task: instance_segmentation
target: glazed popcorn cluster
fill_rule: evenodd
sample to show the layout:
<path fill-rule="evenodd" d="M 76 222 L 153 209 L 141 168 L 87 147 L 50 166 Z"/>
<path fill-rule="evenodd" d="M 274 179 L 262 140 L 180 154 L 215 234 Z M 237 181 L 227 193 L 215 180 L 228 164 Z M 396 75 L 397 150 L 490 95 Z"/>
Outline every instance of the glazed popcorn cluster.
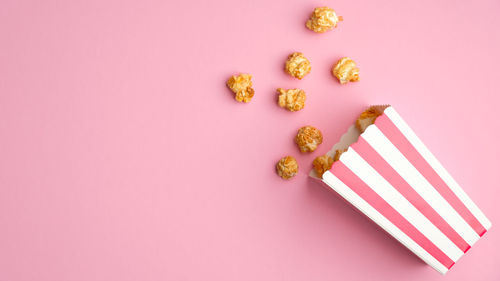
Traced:
<path fill-rule="evenodd" d="M 307 28 L 315 32 L 320 33 L 326 32 L 333 29 L 337 27 L 337 23 L 343 20 L 342 16 L 337 16 L 334 10 L 330 8 L 326 7 L 317 7 L 312 13 L 309 19 L 307 20 L 306 25 Z"/>
<path fill-rule="evenodd" d="M 331 169 L 332 165 L 333 165 L 334 159 L 327 155 L 323 155 L 315 158 L 313 162 L 313 167 L 317 175 L 317 176 L 322 177 L 324 173 L 325 172 Z"/>
<path fill-rule="evenodd" d="M 343 21 L 342 17 L 337 15 L 335 11 L 328 7 L 319 7 L 314 9 L 306 23 L 306 27 L 316 33 L 323 33 L 331 30 L 337 27 L 338 22 Z M 226 83 L 229 89 L 234 93 L 235 101 L 247 103 L 251 101 L 255 92 L 252 86 L 252 75 L 245 73 L 231 76 Z M 312 126 L 304 126 L 299 129 L 294 140 L 297 145 L 300 152 L 307 153 L 314 152 L 323 141 L 323 137 L 320 130 Z M 295 88 L 291 89 L 277 88 L 279 107 L 283 108 L 291 112 L 297 112 L 305 108 L 306 93 L 303 89 Z M 342 84 L 359 81 L 359 69 L 354 61 L 348 57 L 343 57 L 334 64 L 331 71 L 334 77 Z M 287 57 L 284 68 L 285 72 L 291 76 L 300 80 L 311 72 L 311 63 L 307 57 L 301 52 L 294 52 Z M 292 156 L 285 156 L 276 163 L 276 170 L 279 176 L 285 179 L 289 179 L 295 176 L 298 172 L 298 161 Z M 344 150 L 337 150 L 333 158 L 327 155 L 317 156 L 313 162 L 313 167 L 319 177 L 332 167 L 333 163 L 339 159 Z M 360 117 L 355 124 L 362 133 L 368 125 L 374 122 L 376 112 L 371 112 L 367 110 Z"/>
<path fill-rule="evenodd" d="M 318 145 L 322 143 L 323 139 L 321 131 L 311 126 L 304 126 L 298 130 L 298 132 L 295 138 L 295 142 L 298 146 L 301 152 L 313 152 L 318 146 Z"/>
<path fill-rule="evenodd" d="M 276 166 L 276 168 L 278 175 L 284 179 L 289 179 L 295 176 L 298 172 L 298 164 L 295 158 L 291 156 L 286 156 L 279 160 L 279 161 Z"/>
<path fill-rule="evenodd" d="M 240 102 L 244 102 L 249 103 L 254 95 L 254 90 L 252 87 L 252 83 L 251 78 L 253 77 L 249 74 L 240 74 L 236 76 L 232 76 L 227 82 L 227 86 L 235 93 L 235 99 Z"/>
<path fill-rule="evenodd" d="M 336 63 L 332 69 L 332 74 L 338 79 L 341 84 L 344 84 L 350 82 L 355 82 L 359 81 L 359 69 L 356 65 L 356 64 L 352 59 L 348 57 L 343 57 L 345 58 L 342 58 Z"/>
<path fill-rule="evenodd" d="M 303 109 L 305 105 L 306 95 L 304 90 L 298 89 L 292 89 L 286 90 L 278 87 L 277 91 L 279 94 L 278 98 L 278 102 L 280 107 L 285 108 L 290 111 L 297 111 Z"/>
<path fill-rule="evenodd" d="M 309 61 L 303 54 L 299 52 L 295 52 L 288 56 L 288 58 L 285 64 L 285 71 L 291 76 L 296 78 L 301 79 L 311 71 L 311 65 Z"/>

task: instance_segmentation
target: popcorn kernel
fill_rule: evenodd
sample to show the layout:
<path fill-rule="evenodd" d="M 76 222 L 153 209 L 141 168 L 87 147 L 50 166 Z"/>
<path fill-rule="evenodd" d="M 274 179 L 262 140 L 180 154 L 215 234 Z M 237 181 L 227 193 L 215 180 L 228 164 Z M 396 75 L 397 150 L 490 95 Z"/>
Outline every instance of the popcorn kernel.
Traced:
<path fill-rule="evenodd" d="M 290 55 L 289 56 L 286 62 L 285 67 L 285 71 L 292 76 L 296 78 L 301 79 L 311 71 L 311 66 L 309 61 L 303 54 L 299 52 L 295 52 Z"/>
<path fill-rule="evenodd" d="M 276 166 L 276 169 L 279 176 L 287 180 L 295 176 L 298 172 L 298 164 L 295 158 L 291 156 L 286 156 L 279 160 L 279 161 Z"/>
<path fill-rule="evenodd" d="M 290 111 L 296 111 L 300 110 L 305 107 L 305 103 L 306 95 L 304 90 L 300 89 L 290 89 L 286 90 L 278 87 L 277 91 L 279 94 L 279 98 L 278 100 L 279 106 L 287 109 Z"/>
<path fill-rule="evenodd" d="M 314 10 L 309 18 L 306 23 L 306 27 L 311 30 L 318 33 L 323 33 L 337 27 L 337 23 L 343 20 L 342 16 L 337 16 L 334 10 L 330 8 L 326 7 L 319 7 Z"/>
<path fill-rule="evenodd" d="M 345 57 L 340 59 L 332 69 L 332 74 L 338 79 L 341 84 L 344 84 L 350 82 L 355 82 L 359 81 L 359 69 L 356 65 L 356 64 L 352 59 L 348 57 Z"/>
<path fill-rule="evenodd" d="M 322 177 L 323 173 L 331 169 L 332 165 L 333 165 L 334 159 L 330 157 L 327 155 L 322 155 L 324 156 L 319 156 L 314 159 L 313 163 L 313 167 L 319 177 Z"/>
<path fill-rule="evenodd" d="M 295 141 L 297 145 L 298 145 L 301 152 L 313 152 L 322 141 L 323 140 L 321 131 L 311 126 L 305 126 L 301 128 L 300 128 L 295 138 Z"/>
<path fill-rule="evenodd" d="M 253 77 L 249 74 L 241 74 L 237 76 L 234 75 L 230 78 L 229 78 L 227 82 L 227 86 L 235 93 L 235 99 L 239 102 L 243 102 L 247 103 L 251 101 L 251 100 L 254 95 L 254 90 L 252 87 L 252 83 L 251 78 Z"/>

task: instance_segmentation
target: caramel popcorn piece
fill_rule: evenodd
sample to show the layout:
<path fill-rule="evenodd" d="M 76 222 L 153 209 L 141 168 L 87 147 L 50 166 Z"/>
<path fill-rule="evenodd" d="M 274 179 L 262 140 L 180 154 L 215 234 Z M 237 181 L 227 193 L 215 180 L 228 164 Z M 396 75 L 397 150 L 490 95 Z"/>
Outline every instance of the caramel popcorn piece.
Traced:
<path fill-rule="evenodd" d="M 341 84 L 344 84 L 350 82 L 355 82 L 359 81 L 359 69 L 356 65 L 356 64 L 352 59 L 348 57 L 345 57 L 340 59 L 332 69 L 332 72 L 335 77 L 337 77 Z"/>
<path fill-rule="evenodd" d="M 295 141 L 297 145 L 298 145 L 301 152 L 312 152 L 316 149 L 318 145 L 322 143 L 323 138 L 322 137 L 322 133 L 317 129 L 311 126 L 305 126 L 301 128 L 300 128 L 295 138 Z"/>
<path fill-rule="evenodd" d="M 298 172 L 298 164 L 295 158 L 291 156 L 286 156 L 279 160 L 279 161 L 276 166 L 276 168 L 278 175 L 284 179 L 289 179 L 295 176 Z"/>
<path fill-rule="evenodd" d="M 237 76 L 233 76 L 227 80 L 227 85 L 235 94 L 235 99 L 240 102 L 244 102 L 248 104 L 254 95 L 254 90 L 252 87 L 252 83 L 251 78 L 253 77 L 249 74 L 241 74 Z"/>
<path fill-rule="evenodd" d="M 299 52 L 294 52 L 296 53 L 291 54 L 288 58 L 285 65 L 285 71 L 292 76 L 296 78 L 301 79 L 311 71 L 311 66 L 309 61 L 303 54 Z"/>
<path fill-rule="evenodd" d="M 313 163 L 313 167 L 319 177 L 322 177 L 323 173 L 331 169 L 332 165 L 333 165 L 334 159 L 330 157 L 327 155 L 322 155 L 324 156 L 319 156 L 314 159 Z"/>
<path fill-rule="evenodd" d="M 343 20 L 342 16 L 337 16 L 334 10 L 330 8 L 326 7 L 317 7 L 312 13 L 310 17 L 306 23 L 306 27 L 311 30 L 318 33 L 323 33 L 337 27 L 337 23 Z"/>
<path fill-rule="evenodd" d="M 338 161 L 340 158 L 341 154 L 342 154 L 348 150 L 346 149 L 342 149 L 340 150 L 336 150 L 333 160 L 334 161 Z"/>
<path fill-rule="evenodd" d="M 287 109 L 290 111 L 296 111 L 300 110 L 305 107 L 305 103 L 306 95 L 304 90 L 300 89 L 292 89 L 286 90 L 278 87 L 277 91 L 279 94 L 279 98 L 278 100 L 279 106 Z"/>
<path fill-rule="evenodd" d="M 367 127 L 375 122 L 376 118 L 382 114 L 382 112 L 378 111 L 373 107 L 370 107 L 362 113 L 356 121 L 356 126 L 361 132 L 362 134 L 366 129 Z"/>

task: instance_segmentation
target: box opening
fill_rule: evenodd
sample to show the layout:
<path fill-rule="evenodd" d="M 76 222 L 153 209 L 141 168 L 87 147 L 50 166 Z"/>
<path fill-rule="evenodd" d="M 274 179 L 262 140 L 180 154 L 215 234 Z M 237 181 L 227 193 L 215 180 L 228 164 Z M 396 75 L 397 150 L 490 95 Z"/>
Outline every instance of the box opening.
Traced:
<path fill-rule="evenodd" d="M 356 143 L 359 137 L 368 127 L 374 123 L 378 116 L 382 115 L 385 109 L 391 105 L 374 105 L 370 106 L 362 112 L 352 126 L 350 126 L 346 133 L 343 134 L 340 139 L 326 154 L 327 155 L 337 161 L 339 160 L 341 154 L 349 148 L 352 144 Z M 309 175 L 314 178 L 321 179 L 321 178 L 313 168 Z"/>

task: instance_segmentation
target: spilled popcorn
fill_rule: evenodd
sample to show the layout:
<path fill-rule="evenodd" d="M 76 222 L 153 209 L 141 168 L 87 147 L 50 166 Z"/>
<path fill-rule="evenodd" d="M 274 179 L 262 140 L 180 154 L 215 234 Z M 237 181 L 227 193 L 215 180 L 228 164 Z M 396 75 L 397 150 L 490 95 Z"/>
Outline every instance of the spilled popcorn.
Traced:
<path fill-rule="evenodd" d="M 341 84 L 344 84 L 350 82 L 355 82 L 359 81 L 359 69 L 356 65 L 356 64 L 352 59 L 348 57 L 343 57 L 345 58 L 342 58 L 336 63 L 332 69 L 332 74 L 338 79 Z"/>
<path fill-rule="evenodd" d="M 280 107 L 285 108 L 290 111 L 296 111 L 300 110 L 304 108 L 305 104 L 306 95 L 304 90 L 298 89 L 291 89 L 285 90 L 287 89 L 278 88 L 277 91 L 279 94 L 278 99 L 278 103 Z"/>
<path fill-rule="evenodd" d="M 313 152 L 318 146 L 318 145 L 322 143 L 323 139 L 321 131 L 311 126 L 305 126 L 301 128 L 300 128 L 295 138 L 295 141 L 299 148 L 301 152 Z"/>
<path fill-rule="evenodd" d="M 337 23 L 343 20 L 343 17 L 337 16 L 335 11 L 333 9 L 326 7 L 317 7 L 312 13 L 309 19 L 307 20 L 306 25 L 307 28 L 317 33 L 323 33 L 333 29 L 337 27 Z"/>
<path fill-rule="evenodd" d="M 295 158 L 291 156 L 286 156 L 279 160 L 280 161 L 276 164 L 276 168 L 278 175 L 284 179 L 289 179 L 295 176 L 298 172 L 298 164 Z"/>
<path fill-rule="evenodd" d="M 295 52 L 290 55 L 289 56 L 285 64 L 285 71 L 290 75 L 296 78 L 301 79 L 311 71 L 311 65 L 309 61 L 303 54 L 299 52 Z"/>
<path fill-rule="evenodd" d="M 254 90 L 252 87 L 252 83 L 251 78 L 253 77 L 249 74 L 241 74 L 237 76 L 233 76 L 227 81 L 227 85 L 235 94 L 235 99 L 240 102 L 249 103 L 254 95 Z"/>

